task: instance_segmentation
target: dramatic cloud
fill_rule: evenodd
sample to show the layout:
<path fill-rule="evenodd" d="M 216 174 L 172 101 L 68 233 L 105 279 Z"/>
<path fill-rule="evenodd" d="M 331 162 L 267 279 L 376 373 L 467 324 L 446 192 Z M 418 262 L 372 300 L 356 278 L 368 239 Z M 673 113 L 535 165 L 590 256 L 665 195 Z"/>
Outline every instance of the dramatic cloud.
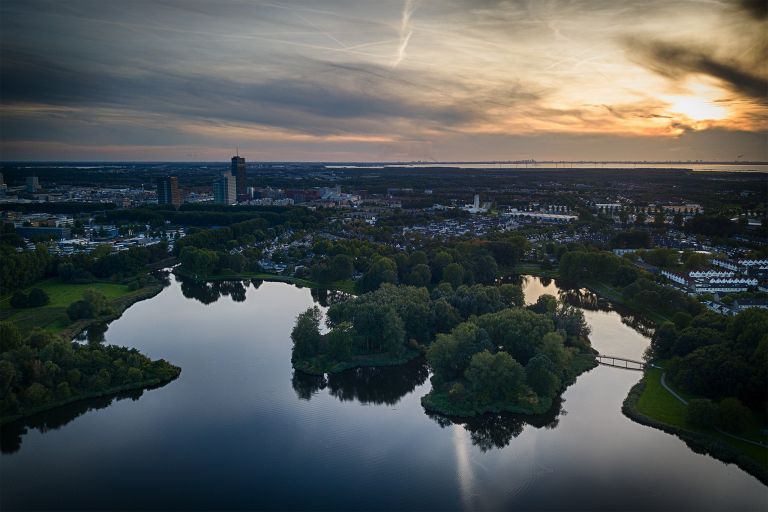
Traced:
<path fill-rule="evenodd" d="M 107 158 L 157 159 L 224 158 L 236 144 L 253 159 L 357 160 L 551 158 L 616 158 L 619 150 L 628 158 L 700 158 L 702 153 L 733 159 L 734 147 L 750 159 L 768 159 L 764 145 L 768 116 L 764 1 L 700 2 L 577 0 L 530 1 L 466 0 L 381 2 L 377 0 L 278 1 L 133 0 L 129 2 L 6 0 L 0 3 L 0 158 Z"/>
<path fill-rule="evenodd" d="M 768 103 L 768 79 L 756 75 L 745 69 L 740 69 L 738 65 L 728 62 L 722 62 L 697 49 L 657 41 L 649 42 L 630 40 L 628 44 L 639 56 L 640 60 L 656 72 L 671 78 L 680 78 L 693 73 L 708 75 L 724 82 L 735 92 L 762 102 Z"/>

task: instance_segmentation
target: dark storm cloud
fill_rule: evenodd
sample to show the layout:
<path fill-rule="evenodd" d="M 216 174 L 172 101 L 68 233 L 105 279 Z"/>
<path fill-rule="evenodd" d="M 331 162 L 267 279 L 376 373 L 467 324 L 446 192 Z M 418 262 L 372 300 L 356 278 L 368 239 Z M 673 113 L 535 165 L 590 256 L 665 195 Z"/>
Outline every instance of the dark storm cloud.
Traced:
<path fill-rule="evenodd" d="M 691 73 L 699 73 L 711 76 L 725 82 L 733 91 L 763 102 L 768 102 L 768 80 L 742 68 L 736 60 L 726 62 L 713 57 L 698 48 L 688 47 L 678 44 L 656 41 L 643 41 L 633 38 L 626 40 L 631 54 L 641 63 L 658 73 L 670 78 L 682 78 Z"/>
<path fill-rule="evenodd" d="M 741 10 L 756 20 L 763 20 L 768 19 L 768 1 L 764 0 L 738 0 L 736 3 Z"/>
<path fill-rule="evenodd" d="M 323 63 L 306 63 L 304 76 L 247 81 L 237 81 L 211 75 L 198 75 L 146 70 L 138 76 L 69 68 L 32 55 L 9 51 L 2 61 L 3 80 L 0 84 L 0 95 L 4 103 L 53 104 L 74 107 L 92 107 L 138 109 L 231 122 L 255 123 L 318 134 L 337 133 L 345 121 L 405 118 L 440 124 L 455 124 L 469 121 L 475 114 L 465 106 L 415 101 L 399 96 L 392 86 L 388 92 L 380 84 L 385 81 L 385 69 L 375 71 L 370 67 L 364 71 L 349 68 L 344 76 L 336 73 L 323 72 Z M 376 82 L 366 78 L 366 73 L 377 78 Z"/>

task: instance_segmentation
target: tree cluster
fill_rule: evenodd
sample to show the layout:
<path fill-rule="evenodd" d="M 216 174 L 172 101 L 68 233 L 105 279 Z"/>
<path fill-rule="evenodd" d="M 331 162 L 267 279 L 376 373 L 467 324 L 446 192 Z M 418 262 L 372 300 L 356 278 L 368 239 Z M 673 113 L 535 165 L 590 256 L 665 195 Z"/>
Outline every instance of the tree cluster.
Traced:
<path fill-rule="evenodd" d="M 39 288 L 32 288 L 28 294 L 22 291 L 15 291 L 11 298 L 11 305 L 15 308 L 29 308 L 40 307 L 46 305 L 50 302 L 50 298 L 46 292 Z"/>
<path fill-rule="evenodd" d="M 152 361 L 134 349 L 96 344 L 85 345 L 61 339 L 50 333 L 35 329 L 27 338 L 23 338 L 13 324 L 0 321 L 0 419 L 25 414 L 82 397 L 97 395 L 112 390 L 126 389 L 142 384 L 149 385 L 169 380 L 177 376 L 180 370 L 164 360 Z"/>
<path fill-rule="evenodd" d="M 445 283 L 430 291 L 426 288 L 386 283 L 376 290 L 332 305 L 327 312 L 327 324 L 330 329 L 326 335 L 320 336 L 320 319 L 319 310 L 311 309 L 299 316 L 292 336 L 294 343 L 294 362 L 308 359 L 319 355 L 327 357 L 334 361 L 346 361 L 353 355 L 370 354 L 388 354 L 394 357 L 402 356 L 407 350 L 430 344 L 437 333 L 448 332 L 471 315 L 499 311 L 505 308 L 522 304 L 522 292 L 518 286 L 508 284 L 500 286 L 462 285 L 456 290 Z"/>
<path fill-rule="evenodd" d="M 427 359 L 434 373 L 432 380 L 433 390 L 426 400 L 442 411 L 462 415 L 503 410 L 540 413 L 549 409 L 555 397 L 565 385 L 575 379 L 574 356 L 588 347 L 587 335 L 589 331 L 580 311 L 558 303 L 554 297 L 549 296 L 530 308 L 510 307 L 494 312 L 472 317 L 446 334 L 438 334 L 436 340 L 427 350 Z M 570 317 L 572 335 L 557 316 Z M 568 338 L 582 341 L 578 343 L 567 343 Z"/>
<path fill-rule="evenodd" d="M 682 390 L 717 401 L 729 398 L 734 398 L 764 413 L 768 410 L 768 311 L 753 307 L 731 318 L 707 311 L 693 317 L 677 316 L 677 323 L 665 322 L 655 331 L 649 351 L 649 356 L 658 359 L 669 359 L 668 372 L 671 381 Z"/>

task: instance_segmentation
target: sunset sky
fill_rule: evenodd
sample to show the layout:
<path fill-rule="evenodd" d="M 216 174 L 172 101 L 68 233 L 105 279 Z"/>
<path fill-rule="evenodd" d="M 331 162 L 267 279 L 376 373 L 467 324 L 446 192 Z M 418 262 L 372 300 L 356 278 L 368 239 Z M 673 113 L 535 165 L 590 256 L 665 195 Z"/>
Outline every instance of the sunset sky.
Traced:
<path fill-rule="evenodd" d="M 545 159 L 768 159 L 768 1 L 639 1 L 599 0 L 567 1 L 420 0 L 238 1 L 75 1 L 3 0 L 0 5 L 2 79 L 0 83 L 1 155 L 3 160 L 226 160 L 237 147 L 248 160 L 359 161 Z"/>

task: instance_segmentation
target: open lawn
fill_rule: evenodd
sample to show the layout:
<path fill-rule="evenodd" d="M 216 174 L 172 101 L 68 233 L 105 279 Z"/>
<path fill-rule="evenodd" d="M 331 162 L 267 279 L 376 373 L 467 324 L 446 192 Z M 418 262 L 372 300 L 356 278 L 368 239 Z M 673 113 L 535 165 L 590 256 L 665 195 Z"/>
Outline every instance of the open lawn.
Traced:
<path fill-rule="evenodd" d="M 645 387 L 636 404 L 637 411 L 644 415 L 663 423 L 682 429 L 707 435 L 743 453 L 765 467 L 768 467 L 768 449 L 727 436 L 713 429 L 702 429 L 690 426 L 686 420 L 686 414 L 687 406 L 678 400 L 661 385 L 661 376 L 665 370 L 658 368 L 647 368 L 645 374 Z M 759 442 L 767 442 L 766 436 L 761 434 L 761 426 L 758 416 L 754 415 L 751 423 L 746 432 L 739 434 L 745 438 Z M 696 398 L 676 390 L 685 399 Z"/>
<path fill-rule="evenodd" d="M 116 301 L 145 293 L 146 289 L 131 291 L 127 285 L 104 282 L 98 282 L 82 284 L 73 284 L 61 283 L 56 277 L 35 284 L 22 291 L 27 292 L 33 288 L 40 288 L 48 294 L 51 300 L 49 304 L 45 306 L 34 308 L 15 309 L 10 304 L 11 294 L 4 294 L 0 299 L 0 320 L 13 322 L 24 336 L 35 327 L 40 328 L 54 332 L 58 332 L 72 324 L 67 315 L 66 310 L 71 303 L 81 299 L 86 289 L 93 289 L 103 294 L 114 306 Z"/>
<path fill-rule="evenodd" d="M 48 294 L 51 300 L 47 307 L 66 307 L 73 302 L 81 298 L 85 290 L 89 289 L 93 289 L 103 294 L 110 300 L 124 295 L 129 293 L 128 286 L 109 282 L 98 282 L 82 284 L 71 284 L 63 283 L 57 278 L 53 278 L 39 282 L 23 290 L 26 294 L 33 288 L 40 288 Z M 3 294 L 0 300 L 0 310 L 12 309 L 10 304 L 11 294 Z"/>

